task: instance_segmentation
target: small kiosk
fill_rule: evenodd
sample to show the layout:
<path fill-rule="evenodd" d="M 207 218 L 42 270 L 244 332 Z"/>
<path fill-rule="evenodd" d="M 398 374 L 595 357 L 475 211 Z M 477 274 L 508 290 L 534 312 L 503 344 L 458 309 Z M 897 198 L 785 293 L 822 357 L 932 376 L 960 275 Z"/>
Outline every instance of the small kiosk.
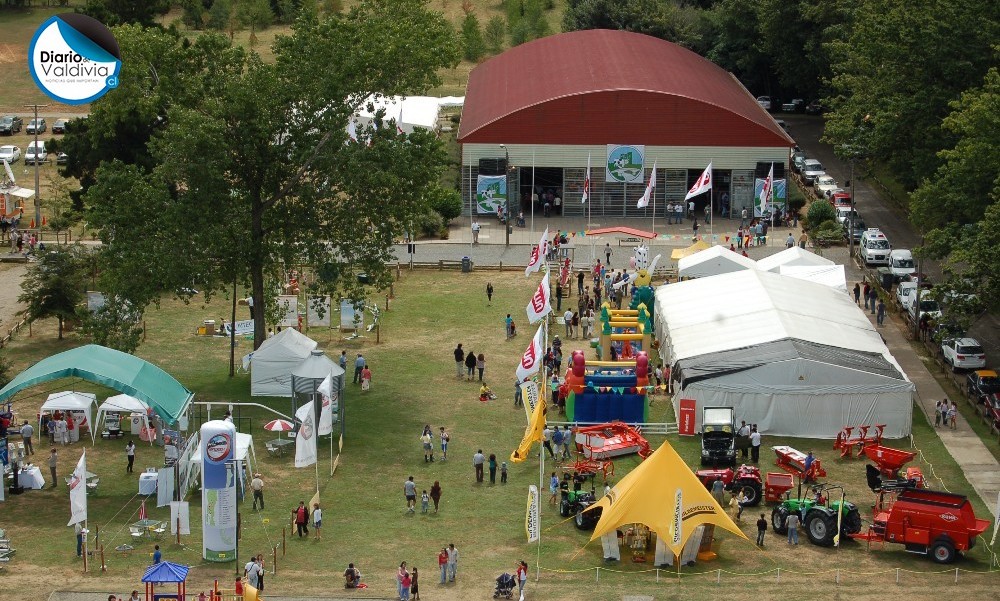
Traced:
<path fill-rule="evenodd" d="M 142 578 L 145 588 L 145 601 L 186 601 L 186 580 L 190 567 L 165 561 L 160 563 L 149 566 L 146 570 Z M 154 584 L 168 584 L 174 582 L 177 586 L 176 593 L 159 593 L 155 592 Z"/>

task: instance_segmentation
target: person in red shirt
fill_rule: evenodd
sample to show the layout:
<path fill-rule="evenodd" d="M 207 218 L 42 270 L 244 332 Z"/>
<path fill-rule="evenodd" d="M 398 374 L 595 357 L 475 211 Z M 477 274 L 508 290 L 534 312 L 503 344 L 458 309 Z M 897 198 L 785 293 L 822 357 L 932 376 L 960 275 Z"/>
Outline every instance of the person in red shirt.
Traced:
<path fill-rule="evenodd" d="M 440 574 L 440 583 L 444 585 L 446 581 L 447 559 L 448 561 L 447 549 L 446 548 L 442 548 L 439 554 L 438 558 Z"/>
<path fill-rule="evenodd" d="M 524 595 L 524 589 L 526 585 L 528 568 L 527 563 L 522 560 L 518 562 L 516 573 L 520 595 L 522 599 Z"/>
<path fill-rule="evenodd" d="M 308 538 L 308 523 L 309 513 L 305 505 L 304 501 L 300 501 L 299 506 L 291 513 L 293 513 L 298 535 L 301 539 L 304 533 Z"/>

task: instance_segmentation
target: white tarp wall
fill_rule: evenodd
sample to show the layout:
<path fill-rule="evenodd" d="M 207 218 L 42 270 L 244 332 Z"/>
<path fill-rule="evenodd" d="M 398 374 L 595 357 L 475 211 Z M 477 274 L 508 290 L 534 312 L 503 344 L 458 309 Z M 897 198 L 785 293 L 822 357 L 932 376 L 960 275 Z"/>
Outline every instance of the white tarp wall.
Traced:
<path fill-rule="evenodd" d="M 385 97 L 368 97 L 352 120 L 360 127 L 368 125 L 374 119 L 377 112 L 381 109 L 385 110 L 383 122 L 387 122 L 394 119 L 398 122 L 405 133 L 410 134 L 416 129 L 437 131 L 439 113 L 442 107 L 463 106 L 465 97 L 442 97 L 411 96 L 403 97 L 397 96 Z M 373 105 L 374 111 L 367 110 L 369 102 Z"/>
<path fill-rule="evenodd" d="M 316 342 L 292 328 L 287 328 L 268 339 L 255 351 L 250 355 L 251 375 L 251 396 L 268 396 L 291 397 L 291 373 L 311 352 L 317 346 Z"/>
<path fill-rule="evenodd" d="M 753 260 L 719 245 L 710 248 L 682 258 L 678 262 L 678 275 L 682 278 L 698 278 L 724 274 L 743 270 L 754 269 L 756 264 Z"/>

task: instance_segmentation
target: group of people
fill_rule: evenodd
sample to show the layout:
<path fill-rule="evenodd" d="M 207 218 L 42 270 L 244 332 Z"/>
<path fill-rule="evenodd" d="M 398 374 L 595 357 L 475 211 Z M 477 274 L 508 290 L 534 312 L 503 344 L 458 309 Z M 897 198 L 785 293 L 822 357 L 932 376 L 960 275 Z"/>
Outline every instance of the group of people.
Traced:
<path fill-rule="evenodd" d="M 742 420 L 741 425 L 737 432 L 737 438 L 742 439 L 740 442 L 742 458 L 746 459 L 749 452 L 752 463 L 759 463 L 760 448 L 762 443 L 761 435 L 756 424 L 748 424 Z"/>
<path fill-rule="evenodd" d="M 945 426 L 953 429 L 957 429 L 957 422 L 958 408 L 955 402 L 947 399 L 936 402 L 935 411 L 935 427 Z"/>
<path fill-rule="evenodd" d="M 309 538 L 309 522 L 311 517 L 312 519 L 316 539 L 321 541 L 322 521 L 322 510 L 318 502 L 313 503 L 312 511 L 306 506 L 305 501 L 300 501 L 298 507 L 292 510 L 293 521 L 299 538 L 305 537 Z"/>
<path fill-rule="evenodd" d="M 482 353 L 477 354 L 472 351 L 466 353 L 463 349 L 462 343 L 458 343 L 453 352 L 456 368 L 456 377 L 459 379 L 465 378 L 469 381 L 473 381 L 478 369 L 478 381 L 483 382 L 486 363 L 485 355 Z M 511 336 L 510 331 L 510 323 L 507 324 L 508 334 L 508 338 Z M 511 320 L 509 313 L 507 317 L 509 323 Z"/>
<path fill-rule="evenodd" d="M 568 460 L 572 458 L 573 438 L 573 432 L 568 426 L 564 425 L 561 430 L 558 426 L 550 427 L 547 423 L 542 433 L 542 441 L 543 449 L 549 453 L 550 457 L 557 462 L 564 460 Z"/>
<path fill-rule="evenodd" d="M 872 314 L 876 316 L 876 322 L 879 327 L 884 324 L 886 312 L 886 306 L 884 300 L 880 298 L 874 286 L 866 282 L 856 283 L 852 291 L 856 304 L 860 307 L 862 297 L 864 300 L 864 307 L 866 311 L 870 310 Z"/>
<path fill-rule="evenodd" d="M 473 464 L 475 473 L 476 483 L 484 483 L 484 470 L 488 467 L 491 486 L 496 484 L 496 476 L 499 467 L 501 479 L 501 484 L 506 484 L 508 479 L 508 470 L 506 462 L 498 462 L 496 454 L 490 454 L 488 459 L 481 448 L 473 456 Z"/>
<path fill-rule="evenodd" d="M 360 384 L 363 392 L 370 390 L 372 379 L 372 373 L 363 354 L 358 352 L 354 364 L 354 371 L 353 384 Z M 346 371 L 347 367 L 347 359 L 346 350 L 343 350 L 339 360 L 340 367 Z"/>
<path fill-rule="evenodd" d="M 421 494 L 421 513 L 426 514 L 429 512 L 431 502 L 433 502 L 434 508 L 434 513 L 438 513 L 440 503 L 442 495 L 442 488 L 439 481 L 436 480 L 429 491 L 424 488 Z M 417 494 L 417 486 L 412 475 L 404 482 L 403 489 L 406 506 L 406 512 L 410 514 L 415 513 Z"/>
<path fill-rule="evenodd" d="M 41 420 L 41 429 L 48 434 L 51 443 L 64 445 L 72 443 L 72 433 L 78 426 L 73 416 L 70 412 L 55 411 L 51 416 L 47 414 L 43 414 Z M 27 420 L 23 424 L 28 425 Z M 23 432 L 24 426 L 21 427 Z"/>

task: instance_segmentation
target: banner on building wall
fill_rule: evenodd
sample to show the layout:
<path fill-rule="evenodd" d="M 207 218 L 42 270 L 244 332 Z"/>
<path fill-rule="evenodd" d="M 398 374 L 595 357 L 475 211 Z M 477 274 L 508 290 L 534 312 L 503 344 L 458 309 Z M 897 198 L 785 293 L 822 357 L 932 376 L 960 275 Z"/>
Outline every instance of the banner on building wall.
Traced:
<path fill-rule="evenodd" d="M 617 145 L 607 144 L 606 177 L 606 183 L 642 183 L 644 179 L 644 171 L 645 145 Z"/>
<path fill-rule="evenodd" d="M 507 200 L 507 178 L 505 175 L 495 176 L 489 176 L 479 175 L 477 180 L 476 197 L 477 212 L 480 214 L 496 214 L 498 207 L 505 205 Z"/>
<path fill-rule="evenodd" d="M 782 213 L 785 209 L 786 199 L 786 179 L 776 179 L 773 183 L 773 191 L 771 200 L 768 204 L 768 208 L 773 212 L 775 210 Z M 761 194 L 764 189 L 765 178 L 756 178 L 754 188 L 754 216 L 759 218 L 762 214 L 762 210 Z"/>

